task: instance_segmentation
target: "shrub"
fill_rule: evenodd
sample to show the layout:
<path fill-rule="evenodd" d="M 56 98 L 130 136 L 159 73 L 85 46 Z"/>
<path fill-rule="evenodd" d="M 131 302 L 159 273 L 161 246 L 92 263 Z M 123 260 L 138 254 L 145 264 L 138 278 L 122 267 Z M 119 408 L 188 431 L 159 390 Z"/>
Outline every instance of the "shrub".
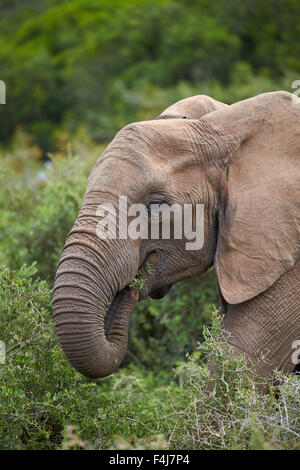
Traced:
<path fill-rule="evenodd" d="M 254 383 L 260 380 L 247 369 L 242 358 L 234 358 L 220 346 L 219 319 L 214 319 L 213 326 L 204 330 L 205 343 L 170 375 L 167 384 L 164 376 L 131 363 L 108 378 L 96 381 L 87 380 L 73 369 L 65 358 L 55 338 L 50 310 L 51 292 L 45 282 L 36 279 L 36 268 L 24 266 L 16 272 L 2 266 L 0 277 L 0 323 L 1 339 L 6 343 L 7 355 L 6 363 L 0 366 L 0 449 L 29 449 L 82 448 L 97 449 L 114 448 L 118 449 L 153 448 L 190 449 L 270 448 L 299 449 L 299 382 L 296 377 L 285 377 L 281 374 L 281 385 L 276 399 L 273 389 L 263 396 L 255 390 Z M 209 377 L 206 363 L 207 353 L 216 362 L 220 374 Z"/>
<path fill-rule="evenodd" d="M 222 334 L 220 330 L 221 319 L 215 314 L 211 328 L 204 327 L 204 343 L 200 345 L 200 350 L 191 357 L 189 361 L 178 368 L 177 373 L 182 375 L 183 389 L 174 411 L 178 418 L 176 428 L 171 438 L 171 445 L 176 448 L 203 449 L 299 449 L 300 425 L 299 407 L 300 403 L 300 384 L 297 376 L 288 376 L 278 373 L 275 377 L 282 385 L 277 389 L 272 386 L 272 379 L 264 379 L 256 375 L 255 371 L 248 368 L 242 356 L 238 357 L 231 354 L 230 347 L 222 348 Z M 213 360 L 217 371 L 217 375 L 210 375 L 203 359 L 203 355 Z M 199 365 L 199 355 L 202 361 Z M 261 393 L 262 388 L 265 393 Z"/>

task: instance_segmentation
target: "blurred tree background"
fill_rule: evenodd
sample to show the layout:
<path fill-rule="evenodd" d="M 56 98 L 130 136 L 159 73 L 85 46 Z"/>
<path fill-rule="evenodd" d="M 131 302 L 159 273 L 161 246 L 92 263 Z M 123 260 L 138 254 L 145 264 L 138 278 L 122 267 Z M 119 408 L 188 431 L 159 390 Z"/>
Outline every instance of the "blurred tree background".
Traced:
<path fill-rule="evenodd" d="M 163 108 L 176 100 L 193 94 L 206 93 L 229 103 L 266 91 L 282 88 L 291 90 L 291 82 L 300 76 L 300 44 L 298 40 L 300 29 L 300 3 L 296 0 L 179 0 L 49 0 L 0 0 L 0 78 L 7 83 L 7 104 L 0 113 L 0 140 L 6 144 L 19 126 L 32 135 L 45 153 L 55 148 L 55 131 L 63 129 L 74 134 L 80 125 L 85 127 L 94 140 L 103 141 L 112 138 L 116 131 L 128 122 L 154 117 Z"/>
<path fill-rule="evenodd" d="M 211 322 L 211 315 L 217 304 L 217 284 L 213 269 L 202 276 L 176 284 L 165 298 L 158 301 L 147 299 L 139 304 L 132 314 L 128 354 L 121 370 L 105 380 L 91 383 L 70 367 L 57 343 L 51 315 L 51 296 L 54 276 L 61 249 L 80 208 L 89 173 L 108 142 L 123 125 L 136 120 L 151 119 L 177 100 L 197 94 L 207 94 L 228 104 L 263 92 L 281 89 L 292 91 L 292 82 L 300 77 L 300 4 L 298 0 L 71 0 L 0 0 L 0 80 L 6 81 L 6 105 L 0 105 L 0 338 L 7 346 L 7 363 L 0 366 L 0 449 L 107 448 L 204 448 L 299 448 L 299 380 L 280 377 L 282 403 L 271 394 L 264 398 L 257 394 L 244 366 L 220 354 L 215 328 L 204 339 L 203 328 Z M 208 397 L 204 385 L 208 379 L 204 349 L 213 350 L 213 356 L 222 366 L 222 376 L 230 383 L 215 381 L 212 394 Z M 186 359 L 187 354 L 193 357 L 192 363 Z"/>

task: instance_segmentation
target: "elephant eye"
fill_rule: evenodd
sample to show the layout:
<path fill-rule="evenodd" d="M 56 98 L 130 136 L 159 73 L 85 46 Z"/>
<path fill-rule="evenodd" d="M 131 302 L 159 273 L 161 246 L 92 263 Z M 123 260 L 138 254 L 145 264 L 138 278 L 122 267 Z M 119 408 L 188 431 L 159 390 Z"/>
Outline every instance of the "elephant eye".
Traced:
<path fill-rule="evenodd" d="M 149 214 L 150 214 L 152 210 L 156 210 L 159 209 L 162 204 L 166 204 L 165 201 L 157 200 L 152 200 L 147 206 L 147 210 Z"/>

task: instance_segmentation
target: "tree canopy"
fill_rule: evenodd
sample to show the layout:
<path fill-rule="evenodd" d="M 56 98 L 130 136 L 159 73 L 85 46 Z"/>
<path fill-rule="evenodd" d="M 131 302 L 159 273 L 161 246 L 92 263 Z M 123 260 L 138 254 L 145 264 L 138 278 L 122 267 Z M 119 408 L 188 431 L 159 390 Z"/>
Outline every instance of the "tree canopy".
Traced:
<path fill-rule="evenodd" d="M 300 3 L 296 0 L 237 0 L 213 2 L 209 0 L 103 0 L 59 0 L 39 1 L 3 0 L 0 9 L 0 79 L 5 81 L 7 86 L 7 105 L 0 110 L 0 138 L 2 143 L 8 141 L 19 125 L 35 136 L 43 150 L 51 150 L 54 132 L 60 125 L 72 132 L 79 126 L 85 126 L 95 140 L 104 140 L 111 137 L 117 129 L 130 121 L 151 117 L 161 105 L 191 93 L 214 92 L 229 102 L 260 91 L 259 83 L 263 81 L 263 88 L 274 89 L 282 87 L 282 79 L 288 75 L 297 79 L 300 72 L 300 45 L 298 40 L 300 29 Z M 252 84 L 241 97 L 237 90 L 252 76 Z"/>

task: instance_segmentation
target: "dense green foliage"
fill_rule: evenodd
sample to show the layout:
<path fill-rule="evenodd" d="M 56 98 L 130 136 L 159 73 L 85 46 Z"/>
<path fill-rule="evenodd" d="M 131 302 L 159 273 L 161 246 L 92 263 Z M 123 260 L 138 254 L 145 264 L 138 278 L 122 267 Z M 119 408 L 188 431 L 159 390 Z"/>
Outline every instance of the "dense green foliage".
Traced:
<path fill-rule="evenodd" d="M 51 293 L 44 281 L 31 280 L 36 271 L 33 266 L 15 272 L 2 267 L 0 278 L 1 333 L 6 342 L 7 352 L 6 365 L 0 365 L 0 449 L 108 448 L 168 448 L 183 449 L 198 448 L 203 449 L 256 448 L 299 448 L 299 381 L 292 377 L 283 379 L 278 400 L 272 391 L 263 397 L 253 390 L 258 379 L 246 369 L 242 359 L 230 359 L 227 352 L 220 348 L 219 321 L 214 321 L 213 328 L 205 331 L 205 343 L 192 359 L 182 365 L 167 379 L 157 371 L 148 371 L 131 363 L 110 378 L 97 382 L 87 381 L 69 365 L 55 339 L 49 306 Z M 208 376 L 205 360 L 207 353 L 215 359 L 222 380 Z M 213 391 L 204 390 L 209 383 Z M 180 388 L 176 379 L 180 378 Z"/>
<path fill-rule="evenodd" d="M 216 98 L 231 102 L 250 96 L 258 92 L 283 88 L 291 91 L 291 83 L 298 78 L 300 71 L 300 47 L 298 39 L 300 26 L 300 3 L 296 0 L 217 0 L 126 0 L 71 0 L 27 0 L 1 1 L 0 12 L 0 78 L 7 83 L 7 104 L 0 116 L 0 141 L 9 139 L 19 124 L 35 137 L 45 152 L 51 150 L 56 131 L 60 126 L 72 131 L 83 124 L 95 139 L 102 140 L 112 136 L 118 128 L 129 122 L 153 116 L 176 98 L 207 92 Z"/>

